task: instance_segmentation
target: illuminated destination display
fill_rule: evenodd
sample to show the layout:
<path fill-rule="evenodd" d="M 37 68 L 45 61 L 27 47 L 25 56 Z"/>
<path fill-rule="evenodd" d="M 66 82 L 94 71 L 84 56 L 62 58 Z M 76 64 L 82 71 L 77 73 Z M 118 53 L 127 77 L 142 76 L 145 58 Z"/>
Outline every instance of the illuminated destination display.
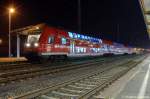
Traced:
<path fill-rule="evenodd" d="M 68 32 L 70 38 L 82 40 L 90 41 L 96 43 L 102 43 L 102 40 L 97 38 L 95 38 L 88 36 L 83 35 L 71 32 Z"/>

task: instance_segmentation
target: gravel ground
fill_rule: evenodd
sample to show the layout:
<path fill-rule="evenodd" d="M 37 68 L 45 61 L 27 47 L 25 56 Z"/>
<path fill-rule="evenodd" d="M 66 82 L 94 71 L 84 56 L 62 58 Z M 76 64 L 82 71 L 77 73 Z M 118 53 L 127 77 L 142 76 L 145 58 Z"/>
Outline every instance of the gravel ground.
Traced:
<path fill-rule="evenodd" d="M 5 99 L 9 97 L 9 96 L 13 96 L 22 94 L 26 92 L 42 88 L 49 86 L 52 86 L 63 82 L 64 81 L 70 80 L 75 78 L 79 78 L 79 76 L 86 74 L 93 73 L 97 70 L 101 69 L 103 67 L 99 66 L 90 66 L 92 67 L 88 67 L 72 70 L 71 70 L 59 73 L 52 75 L 47 75 L 34 78 L 30 80 L 26 80 L 18 82 L 12 82 L 12 83 L 5 86 L 0 86 L 0 99 Z M 106 63 L 105 66 L 110 66 L 111 64 L 116 65 L 120 64 L 128 60 L 129 59 L 125 59 L 121 61 L 118 60 L 111 63 Z"/>

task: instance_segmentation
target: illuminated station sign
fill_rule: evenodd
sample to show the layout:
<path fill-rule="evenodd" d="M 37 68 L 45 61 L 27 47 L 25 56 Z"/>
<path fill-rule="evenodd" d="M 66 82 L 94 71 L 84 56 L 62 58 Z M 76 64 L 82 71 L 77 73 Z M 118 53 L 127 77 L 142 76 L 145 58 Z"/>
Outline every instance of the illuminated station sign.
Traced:
<path fill-rule="evenodd" d="M 71 32 L 68 32 L 70 38 L 75 39 L 84 40 L 96 43 L 102 43 L 102 40 L 97 38 L 89 37 L 91 36 L 86 36 L 84 35 Z"/>

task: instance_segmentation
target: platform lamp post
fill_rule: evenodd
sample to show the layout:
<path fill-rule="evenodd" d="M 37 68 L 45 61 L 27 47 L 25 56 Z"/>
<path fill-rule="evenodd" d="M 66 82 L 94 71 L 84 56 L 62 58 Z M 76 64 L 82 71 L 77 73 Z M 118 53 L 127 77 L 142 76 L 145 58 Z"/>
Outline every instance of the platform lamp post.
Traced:
<path fill-rule="evenodd" d="M 9 57 L 11 57 L 11 15 L 16 11 L 14 10 L 16 9 L 12 8 L 7 9 L 9 10 Z"/>

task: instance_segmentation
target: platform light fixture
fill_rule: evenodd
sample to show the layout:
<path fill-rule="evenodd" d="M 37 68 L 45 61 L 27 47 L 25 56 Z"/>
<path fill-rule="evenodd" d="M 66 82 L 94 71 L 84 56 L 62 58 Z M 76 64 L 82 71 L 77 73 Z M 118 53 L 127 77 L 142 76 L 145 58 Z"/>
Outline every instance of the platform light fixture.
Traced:
<path fill-rule="evenodd" d="M 15 9 L 11 7 L 10 9 L 9 7 L 9 13 L 14 13 L 15 11 Z"/>

